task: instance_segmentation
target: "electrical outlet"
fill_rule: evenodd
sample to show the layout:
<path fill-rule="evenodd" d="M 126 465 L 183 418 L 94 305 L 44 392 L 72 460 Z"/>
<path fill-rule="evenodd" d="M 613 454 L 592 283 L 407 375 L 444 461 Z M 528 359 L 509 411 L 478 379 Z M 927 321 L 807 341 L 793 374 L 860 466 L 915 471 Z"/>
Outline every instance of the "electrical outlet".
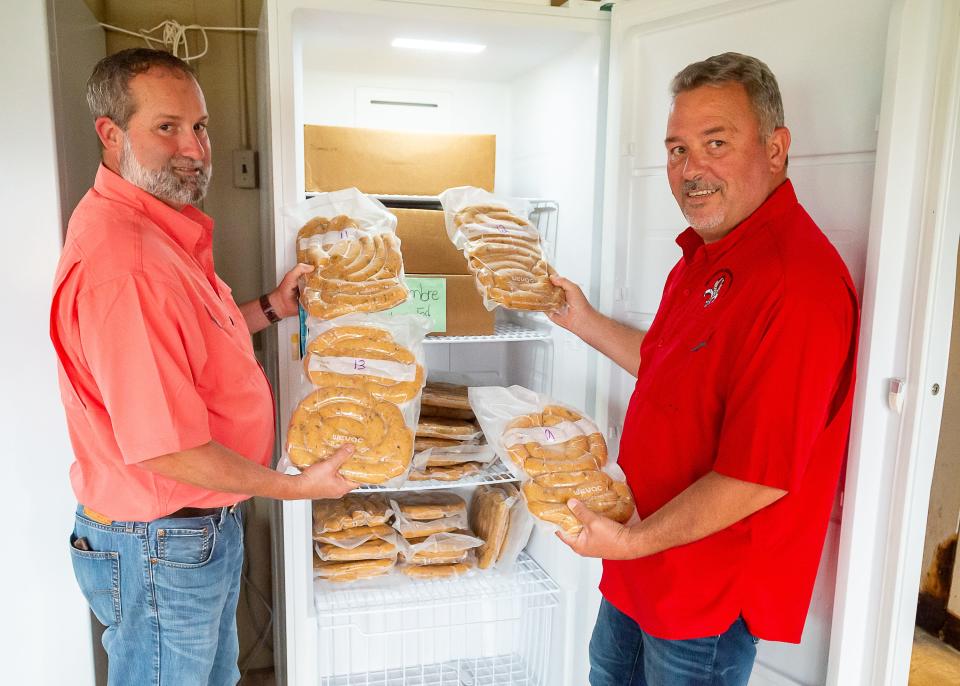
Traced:
<path fill-rule="evenodd" d="M 256 151 L 245 149 L 238 149 L 233 151 L 233 182 L 235 187 L 242 188 L 257 188 L 257 158 Z"/>

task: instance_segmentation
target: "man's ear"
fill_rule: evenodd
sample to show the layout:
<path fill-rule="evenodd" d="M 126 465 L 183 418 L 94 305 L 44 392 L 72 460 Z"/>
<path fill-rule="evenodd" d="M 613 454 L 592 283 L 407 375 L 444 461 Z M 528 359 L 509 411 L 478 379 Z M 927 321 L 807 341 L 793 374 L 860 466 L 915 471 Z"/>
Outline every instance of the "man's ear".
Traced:
<path fill-rule="evenodd" d="M 118 155 L 123 146 L 123 130 L 110 118 L 106 116 L 100 116 L 95 121 L 95 129 L 99 139 L 105 151 L 111 152 Z"/>
<path fill-rule="evenodd" d="M 771 172 L 778 173 L 783 172 L 787 164 L 788 153 L 791 141 L 791 135 L 789 129 L 785 127 L 777 127 L 769 137 L 766 143 L 766 150 Z"/>

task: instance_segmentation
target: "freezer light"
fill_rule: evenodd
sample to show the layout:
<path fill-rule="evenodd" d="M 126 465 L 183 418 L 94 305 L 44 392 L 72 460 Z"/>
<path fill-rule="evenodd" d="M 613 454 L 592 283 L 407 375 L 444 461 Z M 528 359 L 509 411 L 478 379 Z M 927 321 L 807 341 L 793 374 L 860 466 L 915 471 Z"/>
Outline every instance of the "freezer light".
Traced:
<path fill-rule="evenodd" d="M 396 38 L 391 42 L 392 47 L 400 48 L 473 54 L 477 54 L 485 50 L 486 46 L 481 44 L 477 44 L 428 40 L 405 38 Z"/>

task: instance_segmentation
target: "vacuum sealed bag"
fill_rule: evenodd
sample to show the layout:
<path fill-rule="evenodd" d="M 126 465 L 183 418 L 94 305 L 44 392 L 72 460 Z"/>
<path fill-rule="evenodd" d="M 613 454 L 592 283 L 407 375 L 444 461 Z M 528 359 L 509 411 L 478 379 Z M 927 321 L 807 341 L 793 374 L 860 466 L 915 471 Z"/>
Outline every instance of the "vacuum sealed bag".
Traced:
<path fill-rule="evenodd" d="M 285 452 L 290 464 L 299 469 L 329 458 L 344 444 L 352 444 L 355 451 L 339 471 L 345 478 L 361 483 L 395 486 L 404 483 L 413 454 L 413 441 L 419 413 L 418 398 L 424 382 L 424 354 L 422 342 L 430 326 L 426 318 L 415 315 L 393 316 L 375 315 L 347 315 L 332 321 L 311 322 L 299 402 L 289 420 Z"/>
<path fill-rule="evenodd" d="M 416 400 L 423 389 L 425 376 L 423 339 L 429 331 L 429 320 L 417 315 L 348 315 L 335 320 L 312 323 L 308 329 L 308 341 L 303 362 L 305 374 L 313 385 L 360 388 L 378 399 L 401 405 Z"/>
<path fill-rule="evenodd" d="M 607 464 L 607 450 L 605 440 L 594 422 L 575 409 L 558 403 L 547 397 L 520 386 L 470 388 L 469 395 L 471 405 L 485 434 L 501 458 L 522 481 L 521 492 L 528 511 L 540 520 L 568 533 L 577 534 L 583 527 L 566 505 L 568 499 L 577 498 L 593 511 L 622 523 L 628 522 L 635 510 L 633 499 L 622 472 L 615 464 Z"/>
<path fill-rule="evenodd" d="M 466 501 L 454 493 L 438 491 L 398 495 L 389 501 L 395 514 L 394 527 L 406 540 L 425 538 L 435 534 L 451 533 L 468 528 Z"/>
<path fill-rule="evenodd" d="M 470 555 L 471 550 L 483 545 L 484 540 L 465 530 L 459 530 L 448 533 L 439 533 L 424 537 L 406 539 L 402 545 L 401 554 L 404 560 L 411 564 L 427 565 L 442 564 L 453 564 L 466 561 Z"/>
<path fill-rule="evenodd" d="M 564 291 L 551 283 L 549 277 L 556 272 L 546 260 L 539 232 L 529 221 L 530 207 L 526 201 L 497 196 L 482 189 L 471 187 L 459 187 L 446 190 L 439 196 L 444 210 L 448 236 L 457 248 L 462 251 L 488 311 L 500 306 L 510 309 L 547 312 L 559 310 L 565 303 Z"/>
<path fill-rule="evenodd" d="M 471 530 L 485 542 L 476 549 L 478 569 L 486 569 L 495 567 L 499 569 L 509 569 L 525 546 L 532 530 L 533 521 L 516 487 L 510 483 L 482 485 L 475 489 L 470 506 L 469 519 Z"/>
<path fill-rule="evenodd" d="M 350 493 L 338 499 L 323 499 L 312 502 L 313 537 L 317 539 L 332 532 L 340 532 L 361 527 L 376 527 L 387 524 L 393 513 L 387 498 L 379 494 Z"/>
<path fill-rule="evenodd" d="M 288 235 L 296 241 L 298 262 L 314 265 L 314 271 L 300 279 L 301 305 L 312 317 L 330 319 L 353 312 L 377 312 L 389 309 L 405 301 L 410 294 L 403 280 L 404 274 L 399 240 L 396 235 L 396 217 L 379 202 L 354 188 L 319 194 L 286 209 L 285 214 Z"/>

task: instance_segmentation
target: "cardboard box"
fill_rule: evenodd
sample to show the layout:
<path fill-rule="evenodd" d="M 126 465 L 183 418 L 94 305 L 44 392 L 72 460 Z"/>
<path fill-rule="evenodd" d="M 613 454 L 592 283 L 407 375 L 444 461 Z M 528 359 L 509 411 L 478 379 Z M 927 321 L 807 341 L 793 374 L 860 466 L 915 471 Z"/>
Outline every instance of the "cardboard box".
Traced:
<path fill-rule="evenodd" d="M 405 271 L 412 274 L 439 274 L 466 275 L 470 273 L 463 253 L 455 248 L 447 235 L 442 211 L 436 210 L 388 208 L 398 218 L 397 235 L 401 242 L 401 249 Z"/>
<path fill-rule="evenodd" d="M 472 275 L 426 274 L 407 274 L 408 277 L 421 278 L 429 278 L 441 280 L 445 289 L 446 321 L 445 329 L 429 335 L 438 336 L 492 335 L 494 331 L 494 313 L 485 308 Z M 438 300 L 435 293 L 414 291 L 412 293 L 412 299 L 418 310 L 427 315 L 432 315 L 431 308 L 435 307 Z"/>
<path fill-rule="evenodd" d="M 304 125 L 305 188 L 307 192 L 330 191 L 353 187 L 369 194 L 436 195 L 448 188 L 469 185 L 492 191 L 494 183 L 496 143 L 494 135 L 479 135 L 402 132 L 343 127 Z"/>

